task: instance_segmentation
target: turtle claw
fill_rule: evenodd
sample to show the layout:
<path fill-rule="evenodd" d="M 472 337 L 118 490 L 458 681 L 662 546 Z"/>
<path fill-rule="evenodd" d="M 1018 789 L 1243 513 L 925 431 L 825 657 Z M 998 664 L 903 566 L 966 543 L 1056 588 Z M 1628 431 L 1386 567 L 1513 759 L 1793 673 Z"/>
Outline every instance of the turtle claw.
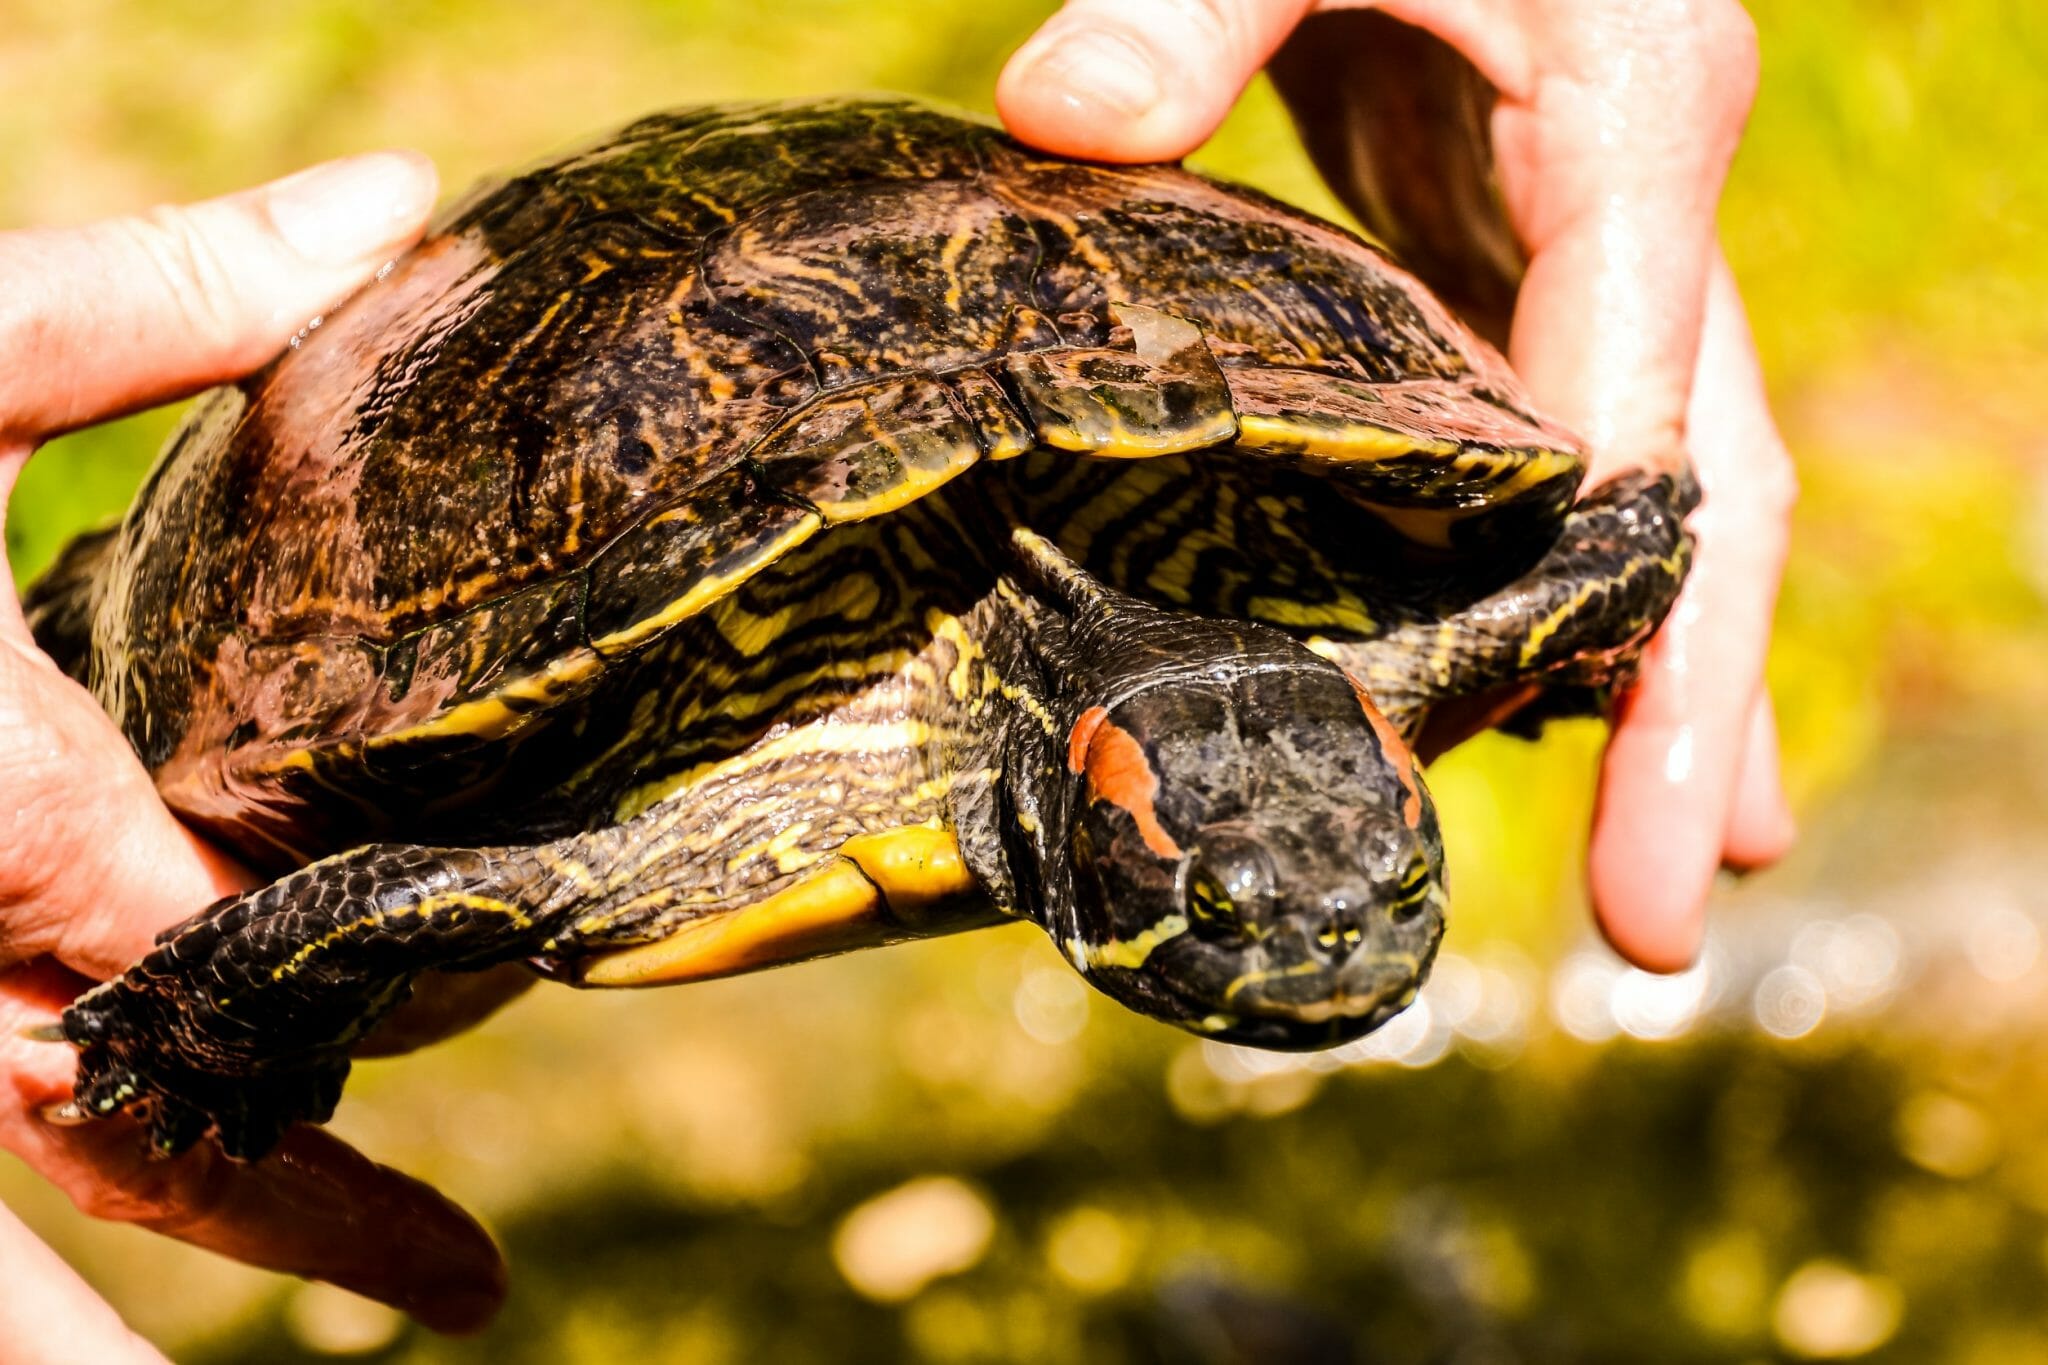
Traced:
<path fill-rule="evenodd" d="M 76 1000 L 67 1008 L 56 1024 L 49 1026 L 58 1037 L 82 1048 L 106 1042 L 112 1035 L 116 1027 L 115 1016 L 118 1003 L 111 990 L 112 983 L 97 988 Z"/>
<path fill-rule="evenodd" d="M 160 1094 L 154 1100 L 148 1127 L 148 1138 L 152 1151 L 160 1157 L 171 1157 L 183 1152 L 205 1135 L 210 1125 L 208 1117 L 198 1108 Z"/>
<path fill-rule="evenodd" d="M 75 1002 L 62 1019 L 65 1037 L 81 1048 L 72 1108 L 81 1118 L 105 1118 L 126 1110 L 146 1120 L 150 1147 L 161 1156 L 175 1156 L 212 1132 L 226 1156 L 255 1161 L 270 1151 L 294 1122 L 323 1122 L 334 1112 L 350 1065 L 344 1053 L 324 1051 L 265 1061 L 234 1048 L 220 1030 L 203 1032 L 192 1026 L 209 1018 L 191 1009 L 166 1008 L 146 991 L 99 989 Z"/>
<path fill-rule="evenodd" d="M 257 1161 L 267 1154 L 295 1122 L 325 1122 L 337 1104 L 349 1068 L 346 1059 L 318 1059 L 301 1068 L 230 1076 L 177 1068 L 145 1073 L 120 1065 L 105 1047 L 92 1047 L 81 1054 L 80 1077 L 68 1110 L 70 1121 L 104 1118 L 126 1110 L 146 1120 L 150 1148 L 161 1157 L 177 1156 L 211 1133 L 226 1156 L 241 1161 Z"/>
<path fill-rule="evenodd" d="M 24 1028 L 19 1031 L 19 1036 L 27 1041 L 51 1043 L 61 1043 L 70 1041 L 67 1031 L 61 1021 L 53 1023 Z"/>
<path fill-rule="evenodd" d="M 74 1092 L 77 1103 L 83 1111 L 95 1117 L 107 1117 L 143 1099 L 146 1093 L 143 1081 L 134 1071 L 121 1067 L 93 1069 L 89 1077 L 82 1064 L 80 1078 Z"/>

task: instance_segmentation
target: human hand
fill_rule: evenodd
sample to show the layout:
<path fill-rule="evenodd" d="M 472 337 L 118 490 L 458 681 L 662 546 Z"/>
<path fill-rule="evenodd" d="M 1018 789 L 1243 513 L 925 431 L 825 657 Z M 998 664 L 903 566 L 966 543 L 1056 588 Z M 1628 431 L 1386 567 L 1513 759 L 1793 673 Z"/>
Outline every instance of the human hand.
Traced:
<path fill-rule="evenodd" d="M 245 871 L 186 830 L 158 800 L 146 771 L 92 698 L 33 645 L 13 593 L 0 593 L 0 1143 L 96 1217 L 137 1224 L 258 1266 L 325 1280 L 394 1305 L 441 1331 L 474 1330 L 494 1313 L 504 1294 L 503 1264 L 489 1238 L 471 1217 L 420 1182 L 375 1164 L 319 1130 L 296 1130 L 268 1160 L 243 1166 L 205 1144 L 172 1161 L 152 1157 L 139 1124 L 125 1118 L 65 1127 L 45 1115 L 71 1095 L 73 1052 L 24 1038 L 25 1030 L 48 1023 L 84 986 L 117 973 L 150 949 L 154 932 L 251 883 Z M 268 360 L 306 320 L 345 296 L 418 235 L 436 192 L 432 167 L 416 154 L 381 153 L 334 162 L 240 195 L 84 227 L 0 234 L 0 510 L 29 454 L 48 436 L 244 374 Z M 159 1358 L 22 1226 L 0 1210 L 0 1334 L 12 1360 L 123 1361 Z"/>
<path fill-rule="evenodd" d="M 1589 488 L 1632 467 L 1692 461 L 1703 489 L 1693 573 L 1622 705 L 1607 748 L 1588 862 L 1597 921 L 1619 952 L 1643 967 L 1675 971 L 1695 957 L 1703 934 L 1704 901 L 1717 867 L 1753 868 L 1782 856 L 1795 831 L 1779 782 L 1774 721 L 1761 675 L 1796 487 L 1789 459 L 1771 421 L 1741 299 L 1716 243 L 1714 210 L 1755 89 L 1755 36 L 1748 18 L 1733 0 L 1400 0 L 1375 8 L 1448 44 L 1498 93 L 1483 123 L 1507 220 L 1527 264 L 1514 299 L 1508 356 L 1540 406 L 1589 441 Z M 1366 134 L 1389 123 L 1364 106 L 1392 97 L 1427 103 L 1417 73 L 1375 55 L 1372 45 L 1400 28 L 1381 16 L 1305 21 L 1312 13 L 1361 8 L 1344 0 L 1070 0 L 1009 61 L 996 92 L 1003 119 L 1020 138 L 1062 153 L 1119 161 L 1179 158 L 1212 133 L 1253 74 L 1300 28 L 1276 77 L 1296 111 L 1355 116 Z M 1377 206 L 1363 201 L 1372 149 L 1303 123 L 1326 179 L 1370 222 Z M 1445 200 L 1440 224 L 1485 239 L 1463 203 Z"/>

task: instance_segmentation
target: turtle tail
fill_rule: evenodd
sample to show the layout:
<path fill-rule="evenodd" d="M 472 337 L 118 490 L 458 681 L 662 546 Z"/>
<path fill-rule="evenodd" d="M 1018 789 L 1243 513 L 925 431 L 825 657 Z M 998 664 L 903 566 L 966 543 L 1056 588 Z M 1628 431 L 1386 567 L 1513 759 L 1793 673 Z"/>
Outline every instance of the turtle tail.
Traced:
<path fill-rule="evenodd" d="M 53 565 L 27 589 L 21 602 L 27 623 L 37 643 L 71 677 L 88 686 L 92 657 L 92 629 L 98 588 L 119 527 L 109 527 L 79 535 L 64 548 Z"/>

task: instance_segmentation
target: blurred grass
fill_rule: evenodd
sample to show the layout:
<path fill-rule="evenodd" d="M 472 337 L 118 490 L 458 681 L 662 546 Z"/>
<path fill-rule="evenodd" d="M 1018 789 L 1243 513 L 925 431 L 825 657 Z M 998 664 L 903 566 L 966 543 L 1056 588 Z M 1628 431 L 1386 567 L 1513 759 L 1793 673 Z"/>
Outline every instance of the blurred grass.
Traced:
<path fill-rule="evenodd" d="M 1541 1031 L 1521 1058 L 1460 1053 L 1436 1068 L 1222 1080 L 1188 1042 L 1092 1001 L 1065 1042 L 1031 1034 L 1021 992 L 1066 970 L 1036 936 L 1008 932 L 623 1001 L 549 992 L 434 1056 L 365 1068 L 339 1123 L 368 1146 L 481 1206 L 512 1245 L 517 1292 L 504 1324 L 474 1345 L 438 1344 L 338 1295 L 295 1289 L 125 1230 L 79 1225 L 34 1184 L 0 1171 L 0 1188 L 150 1334 L 196 1359 L 275 1360 L 353 1345 L 395 1360 L 1280 1359 L 1331 1330 L 1370 1360 L 1761 1359 L 1799 1339 L 1795 1272 L 1821 1258 L 1860 1268 L 1845 1301 L 1876 1314 L 1896 1292 L 1905 1312 L 1879 1356 L 1899 1361 L 2048 1359 L 2048 1151 L 2043 1048 L 1988 1029 L 1990 1004 L 1965 990 L 1917 999 L 1909 1022 L 1824 1033 L 1792 1047 L 1742 1040 L 1589 1048 Z M 2043 714 L 2048 444 L 2048 158 L 2038 154 L 2048 34 L 2041 7 L 2002 0 L 1758 3 L 1765 84 L 1724 208 L 1724 232 L 1805 488 L 1772 667 L 1793 793 L 1814 834 L 1800 863 L 1733 900 L 1855 904 L 1880 894 L 1869 868 L 1968 899 L 1979 867 L 2039 840 L 2028 749 L 1994 738 Z M 53 223 L 223 191 L 368 145 L 418 145 L 439 161 L 447 189 L 667 103 L 878 88 L 914 91 L 984 110 L 999 62 L 1050 4 L 703 0 L 227 4 L 185 0 L 13 0 L 0 57 L 0 224 Z M 1454 950 L 1547 965 L 1585 933 L 1578 863 L 1600 733 L 1579 723 L 1533 747 L 1489 737 L 1435 765 L 1458 891 Z M 860 1298 L 833 1263 L 833 1229 L 854 1204 L 931 1171 L 960 1174 L 996 1220 L 979 1266 L 897 1307 Z M 77 529 L 117 513 L 174 417 L 156 412 L 62 439 L 28 465 L 6 525 L 8 557 L 25 580 Z M 1262 82 L 1198 161 L 1320 211 L 1332 211 Z M 1992 1131 L 1996 1156 L 1966 1171 L 1925 1133 Z M 1264 1323 L 1264 1352 L 1227 1343 Z"/>
<path fill-rule="evenodd" d="M 1723 221 L 1731 256 L 1747 286 L 1767 367 L 1780 386 L 1847 365 L 1908 362 L 1925 379 L 1947 379 L 2038 354 L 2048 340 L 2048 247 L 2040 207 L 2048 201 L 2048 159 L 2028 154 L 2044 113 L 2039 73 L 2048 69 L 2048 28 L 2037 6 L 2006 0 L 1966 0 L 1934 7 L 1895 0 L 1752 4 L 1762 31 L 1763 76 L 1758 106 L 1731 186 Z"/>

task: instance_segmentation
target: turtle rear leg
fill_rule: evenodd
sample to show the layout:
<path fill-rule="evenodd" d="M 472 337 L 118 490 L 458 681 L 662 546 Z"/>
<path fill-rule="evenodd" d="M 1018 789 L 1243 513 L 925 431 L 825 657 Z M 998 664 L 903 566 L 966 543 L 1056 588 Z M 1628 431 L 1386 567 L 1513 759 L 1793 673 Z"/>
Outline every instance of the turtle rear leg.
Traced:
<path fill-rule="evenodd" d="M 1356 677 L 1403 736 L 1413 740 L 1434 707 L 1449 712 L 1468 700 L 1478 721 L 1462 727 L 1464 734 L 1499 722 L 1527 727 L 1532 718 L 1596 711 L 1607 692 L 1631 678 L 1641 650 L 1673 605 L 1690 565 L 1692 540 L 1682 523 L 1699 499 L 1689 470 L 1675 474 L 1632 473 L 1608 482 L 1573 507 L 1555 544 L 1533 568 L 1506 586 L 1445 618 L 1409 624 L 1366 643 L 1328 643 L 1324 651 Z"/>

